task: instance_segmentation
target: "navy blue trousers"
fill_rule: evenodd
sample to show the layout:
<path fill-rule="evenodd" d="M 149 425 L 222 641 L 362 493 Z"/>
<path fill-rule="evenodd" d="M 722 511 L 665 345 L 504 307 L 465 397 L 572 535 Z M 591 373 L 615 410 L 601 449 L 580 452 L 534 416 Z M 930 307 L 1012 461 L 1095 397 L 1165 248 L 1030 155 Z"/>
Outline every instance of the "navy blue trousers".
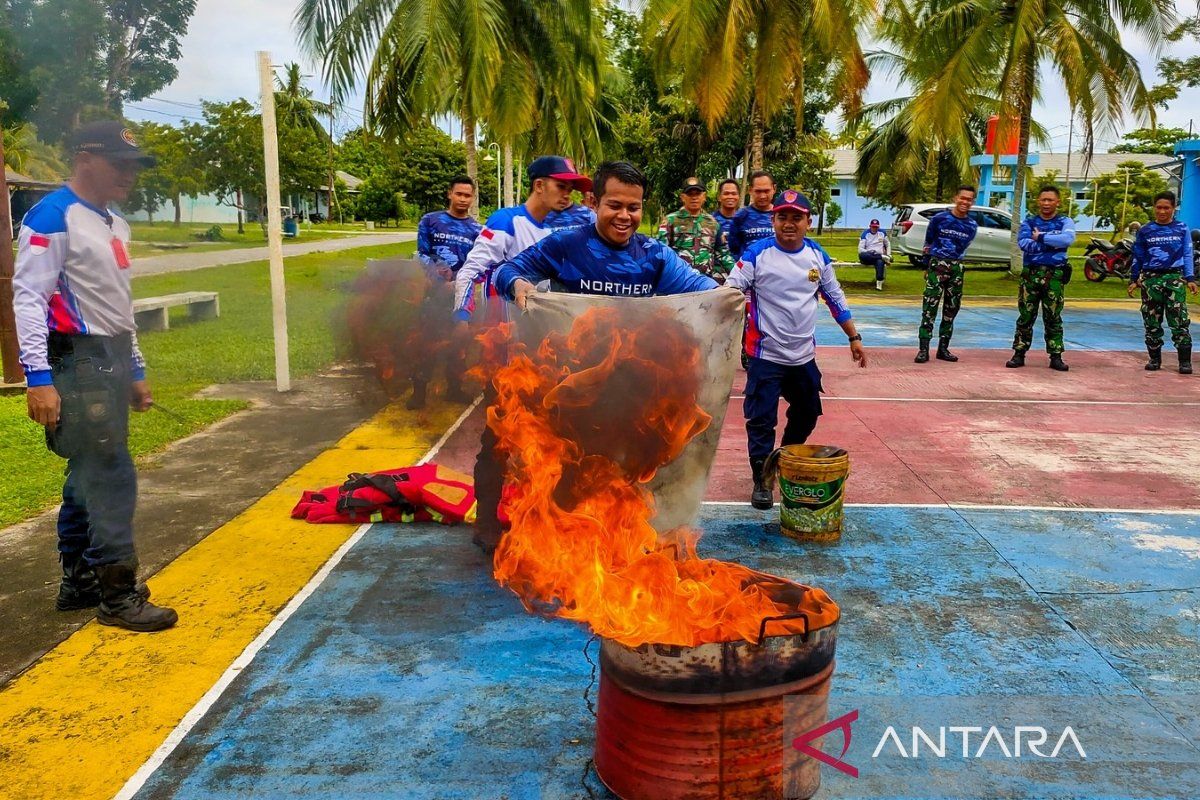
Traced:
<path fill-rule="evenodd" d="M 53 382 L 61 398 L 60 423 L 46 434 L 49 448 L 67 460 L 67 473 L 57 527 L 59 552 L 66 556 L 82 555 L 93 566 L 135 560 L 133 521 L 137 492 L 136 470 L 128 449 L 128 418 L 131 393 L 131 346 L 129 337 L 61 336 L 55 334 L 50 337 L 49 350 Z"/>
<path fill-rule="evenodd" d="M 796 366 L 779 364 L 759 358 L 750 358 L 743 410 L 746 421 L 750 461 L 765 459 L 776 448 L 775 441 L 779 401 L 781 397 L 788 403 L 787 420 L 781 445 L 803 444 L 814 430 L 822 410 L 820 397 L 821 385 L 821 374 L 814 359 L 805 364 Z"/>
<path fill-rule="evenodd" d="M 882 281 L 885 279 L 886 263 L 881 255 L 870 253 L 859 253 L 860 262 L 864 265 L 871 266 L 875 268 L 875 281 Z"/>

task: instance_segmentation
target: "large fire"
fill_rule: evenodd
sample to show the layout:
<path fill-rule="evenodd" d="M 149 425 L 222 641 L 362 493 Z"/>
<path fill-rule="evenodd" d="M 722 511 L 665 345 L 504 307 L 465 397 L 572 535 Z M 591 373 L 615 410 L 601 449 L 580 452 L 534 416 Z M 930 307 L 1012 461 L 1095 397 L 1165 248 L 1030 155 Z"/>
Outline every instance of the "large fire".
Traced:
<path fill-rule="evenodd" d="M 697 404 L 701 373 L 699 345 L 690 328 L 666 314 L 646 314 L 607 308 L 592 309 L 577 319 L 568 335 L 552 334 L 532 354 L 515 344 L 511 358 L 492 376 L 499 395 L 487 418 L 508 458 L 509 493 L 505 502 L 513 525 L 501 541 L 495 557 L 496 580 L 514 590 L 529 610 L 587 623 L 596 634 L 633 647 L 649 642 L 687 646 L 742 639 L 757 642 L 762 619 L 804 611 L 809 629 L 834 623 L 838 608 L 821 589 L 810 589 L 803 609 L 774 601 L 759 583 L 763 576 L 741 565 L 698 557 L 696 533 L 679 529 L 661 538 L 651 524 L 655 501 L 644 484 L 710 425 L 711 419 Z M 488 350 L 503 350 L 509 331 L 497 328 L 484 338 Z M 800 633 L 805 627 L 796 619 L 770 625 L 768 634 Z"/>

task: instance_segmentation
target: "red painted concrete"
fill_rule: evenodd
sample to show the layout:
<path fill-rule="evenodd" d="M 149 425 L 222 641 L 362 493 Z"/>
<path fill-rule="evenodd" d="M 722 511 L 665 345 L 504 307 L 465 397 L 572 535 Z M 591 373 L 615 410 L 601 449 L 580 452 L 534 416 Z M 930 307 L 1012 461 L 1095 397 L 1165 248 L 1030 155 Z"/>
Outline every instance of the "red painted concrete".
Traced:
<path fill-rule="evenodd" d="M 1142 508 L 1200 508 L 1200 436 L 1195 433 L 1200 407 L 1173 404 L 1200 403 L 1200 379 L 1170 372 L 1148 373 L 1141 369 L 1143 358 L 1136 353 L 1070 352 L 1071 373 L 1059 374 L 1044 367 L 1045 354 L 1032 353 L 1026 369 L 1007 370 L 1005 351 L 963 349 L 959 363 L 913 364 L 911 348 L 870 349 L 871 366 L 860 370 L 851 363 L 846 348 L 821 348 L 818 357 L 826 382 L 825 412 L 811 442 L 843 446 L 851 452 L 851 473 L 846 500 L 859 503 L 935 503 Z M 741 400 L 745 374 L 739 371 L 709 484 L 708 500 L 741 501 L 748 498 L 749 481 Z M 482 408 L 447 443 L 437 461 L 469 472 L 478 447 Z M 930 397 L 995 401 L 962 403 L 912 402 Z M 1007 402 L 1014 400 L 1086 401 L 1093 404 Z M 838 398 L 905 398 L 909 401 L 846 399 Z M 1113 402 L 1163 403 L 1124 407 Z M 781 405 L 779 433 L 785 422 Z"/>

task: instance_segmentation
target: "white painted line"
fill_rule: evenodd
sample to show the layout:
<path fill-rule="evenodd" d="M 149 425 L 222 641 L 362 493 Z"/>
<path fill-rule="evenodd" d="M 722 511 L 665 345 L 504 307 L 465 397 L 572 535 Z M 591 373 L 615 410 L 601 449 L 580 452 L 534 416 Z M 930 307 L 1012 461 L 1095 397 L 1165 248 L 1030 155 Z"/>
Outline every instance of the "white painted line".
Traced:
<path fill-rule="evenodd" d="M 345 556 L 361 539 L 373 525 L 369 522 L 359 527 L 327 561 L 277 615 L 243 651 L 177 725 L 163 742 L 115 796 L 113 800 L 131 800 L 218 700 L 235 679 L 251 664 L 259 652 L 313 593 L 317 590 Z M 463 423 L 484 398 L 481 394 L 456 420 L 422 458 L 417 464 L 424 464 L 433 459 L 448 439 Z"/>
<path fill-rule="evenodd" d="M 978 398 L 972 399 L 940 398 L 878 397 L 822 395 L 822 402 L 837 401 L 870 402 L 939 403 L 972 404 L 1033 405 L 1115 406 L 1156 407 L 1200 407 L 1200 402 L 1190 401 L 1115 401 L 1079 400 L 1009 399 L 990 399 Z M 731 395 L 729 400 L 743 400 L 745 395 Z"/>
<path fill-rule="evenodd" d="M 455 421 L 445 432 L 442 436 L 418 462 L 418 465 L 422 465 L 432 460 L 439 453 L 441 448 L 471 414 L 480 404 L 483 400 L 483 395 L 480 393 L 469 407 L 465 409 Z"/>
<path fill-rule="evenodd" d="M 844 508 L 914 508 L 947 509 L 965 511 L 1021 511 L 1132 514 L 1185 516 L 1200 515 L 1200 509 L 1153 509 L 1068 507 L 1052 506 L 1005 505 L 994 505 L 951 503 L 845 503 Z M 748 501 L 703 501 L 702 506 L 727 507 L 749 507 Z"/>

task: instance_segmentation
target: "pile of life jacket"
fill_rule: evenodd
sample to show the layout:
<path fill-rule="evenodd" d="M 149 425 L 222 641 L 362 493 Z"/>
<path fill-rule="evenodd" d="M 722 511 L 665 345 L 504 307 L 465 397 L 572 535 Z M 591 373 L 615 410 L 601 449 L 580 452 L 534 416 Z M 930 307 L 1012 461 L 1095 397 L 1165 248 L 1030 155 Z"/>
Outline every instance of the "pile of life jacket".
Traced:
<path fill-rule="evenodd" d="M 430 521 L 449 525 L 457 523 L 474 521 L 476 504 L 473 481 L 470 477 L 432 463 L 371 473 L 352 473 L 344 483 L 315 491 L 306 491 L 291 513 L 292 518 L 306 520 L 311 523 L 424 522 Z"/>

